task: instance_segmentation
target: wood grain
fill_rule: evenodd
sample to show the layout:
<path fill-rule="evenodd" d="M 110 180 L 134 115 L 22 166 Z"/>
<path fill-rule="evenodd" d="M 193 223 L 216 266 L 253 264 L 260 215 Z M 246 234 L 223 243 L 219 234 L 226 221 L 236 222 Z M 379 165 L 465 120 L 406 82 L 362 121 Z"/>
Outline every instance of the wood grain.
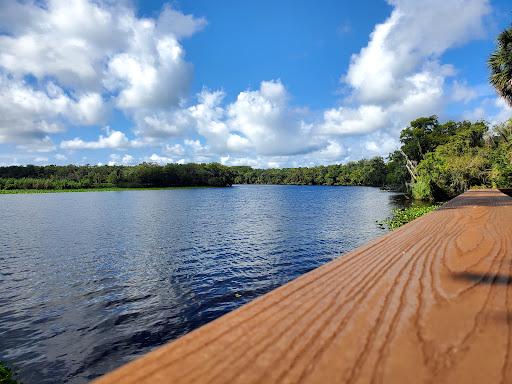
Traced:
<path fill-rule="evenodd" d="M 441 208 L 335 260 L 204 326 L 98 379 L 94 384 L 135 383 L 479 383 L 512 383 L 512 198 L 496 190 L 472 190 L 456 198 Z"/>

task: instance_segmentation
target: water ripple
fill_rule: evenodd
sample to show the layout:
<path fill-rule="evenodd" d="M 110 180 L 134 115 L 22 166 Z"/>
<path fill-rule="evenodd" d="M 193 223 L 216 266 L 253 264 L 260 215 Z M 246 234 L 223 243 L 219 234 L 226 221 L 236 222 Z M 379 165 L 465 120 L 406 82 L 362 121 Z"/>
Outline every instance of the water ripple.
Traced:
<path fill-rule="evenodd" d="M 226 189 L 144 191 L 62 194 L 0 195 L 0 214 L 3 226 L 0 241 L 0 285 L 0 358 L 20 367 L 20 378 L 25 383 L 85 383 L 252 300 L 273 289 L 383 234 L 374 222 L 387 216 L 389 210 L 403 204 L 397 195 L 370 188 L 338 187 L 237 186 Z"/>

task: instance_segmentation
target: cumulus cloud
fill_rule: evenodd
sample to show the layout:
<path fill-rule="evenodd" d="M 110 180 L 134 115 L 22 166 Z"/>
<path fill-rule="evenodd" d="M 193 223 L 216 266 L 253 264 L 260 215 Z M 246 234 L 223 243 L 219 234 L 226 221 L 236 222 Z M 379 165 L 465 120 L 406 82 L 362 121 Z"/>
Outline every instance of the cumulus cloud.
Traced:
<path fill-rule="evenodd" d="M 339 162 L 343 157 L 346 153 L 344 146 L 338 142 L 330 139 L 328 145 L 324 148 L 320 150 L 313 153 L 313 156 L 320 159 L 325 163 L 335 162 Z"/>
<path fill-rule="evenodd" d="M 318 138 L 311 134 L 311 127 L 305 120 L 304 111 L 292 108 L 289 104 L 290 97 L 280 80 L 275 81 L 262 81 L 259 90 L 241 92 L 238 96 L 237 100 L 226 108 L 228 118 L 226 123 L 230 131 L 239 132 L 245 136 L 231 137 L 232 146 L 242 152 L 252 147 L 256 153 L 263 155 L 283 155 L 304 154 L 318 149 L 321 145 Z"/>
<path fill-rule="evenodd" d="M 120 131 L 112 130 L 108 127 L 106 127 L 107 136 L 100 135 L 98 141 L 85 141 L 79 138 L 74 138 L 76 139 L 61 142 L 60 148 L 70 150 L 93 149 L 103 149 L 107 148 L 119 150 L 123 150 L 140 147 L 142 143 L 136 140 L 129 140 L 125 134 Z"/>
<path fill-rule="evenodd" d="M 239 155 L 243 154 L 262 155 L 266 156 L 304 154 L 321 148 L 327 142 L 315 133 L 312 125 L 306 122 L 307 111 L 291 107 L 289 103 L 290 96 L 280 80 L 261 81 L 260 89 L 241 91 L 236 100 L 230 104 L 224 105 L 225 92 L 221 90 L 213 91 L 204 88 L 197 96 L 198 103 L 188 108 L 172 111 L 159 115 L 152 127 L 162 127 L 157 130 L 147 126 L 138 133 L 148 140 L 153 140 L 160 135 L 169 137 L 173 135 L 177 136 L 186 131 L 195 131 L 203 140 L 184 139 L 184 144 L 190 154 L 201 154 L 205 156 L 229 154 Z M 167 148 L 167 154 L 171 149 Z"/>
<path fill-rule="evenodd" d="M 24 137 L 22 141 L 20 138 L 19 142 L 23 142 L 27 143 L 26 145 L 22 144 L 17 145 L 17 148 L 27 152 L 51 152 L 56 151 L 57 147 L 54 143 L 49 136 L 45 136 L 39 139 L 38 136 L 40 135 L 36 135 L 30 138 Z"/>
<path fill-rule="evenodd" d="M 475 108 L 471 110 L 467 110 L 463 113 L 463 117 L 468 120 L 472 121 L 481 120 L 485 120 L 489 122 L 491 126 L 498 123 L 508 120 L 512 115 L 512 109 L 504 99 L 500 98 L 484 98 Z"/>
<path fill-rule="evenodd" d="M 220 164 L 228 166 L 250 166 L 254 168 L 280 168 L 280 163 L 261 156 L 253 157 L 239 157 L 227 155 L 220 158 Z"/>
<path fill-rule="evenodd" d="M 48 147 L 47 143 L 51 140 L 49 135 L 65 132 L 65 127 L 59 117 L 63 118 L 74 124 L 96 124 L 102 121 L 106 112 L 100 95 L 96 93 L 83 93 L 73 98 L 66 94 L 61 87 L 49 81 L 43 89 L 36 89 L 28 84 L 25 80 L 16 80 L 0 73 L 0 142 L 12 142 L 24 145 L 32 144 L 39 147 L 43 144 Z"/>
<path fill-rule="evenodd" d="M 483 34 L 482 17 L 490 12 L 489 2 L 480 0 L 434 0 L 427 2 L 420 2 L 412 0 L 389 0 L 388 2 L 395 7 L 391 15 L 384 23 L 377 25 L 371 36 L 369 44 L 352 57 L 350 66 L 343 80 L 354 89 L 353 97 L 363 103 L 391 104 L 400 100 L 416 90 L 415 75 L 421 75 L 425 66 L 428 73 L 429 63 L 434 62 L 449 48 L 460 45 Z"/>
<path fill-rule="evenodd" d="M 390 17 L 383 23 L 377 25 L 371 35 L 368 45 L 352 56 L 349 68 L 341 80 L 351 91 L 345 102 L 358 104 L 357 108 L 342 108 L 326 111 L 324 117 L 323 131 L 327 133 L 348 134 L 363 134 L 382 129 L 390 131 L 395 135 L 412 120 L 420 116 L 435 114 L 441 114 L 446 103 L 450 101 L 446 93 L 446 78 L 456 76 L 458 70 L 452 66 L 440 62 L 443 53 L 450 48 L 456 47 L 483 35 L 482 18 L 490 12 L 489 0 L 434 0 L 427 2 L 420 2 L 412 0 L 387 0 L 394 8 Z M 464 87 L 464 82 L 459 83 L 455 82 L 452 98 L 461 101 L 469 101 L 475 96 Z M 374 148 L 369 143 L 365 148 Z"/>
<path fill-rule="evenodd" d="M 136 19 L 133 14 L 119 22 L 118 26 L 127 36 L 128 48 L 124 51 L 112 56 L 107 65 L 106 75 L 102 84 L 111 91 L 118 92 L 116 103 L 119 108 L 126 110 L 141 108 L 158 108 L 174 106 L 178 104 L 182 96 L 187 94 L 192 77 L 192 64 L 185 62 L 185 52 L 178 39 L 190 36 L 202 28 L 207 23 L 203 18 L 197 19 L 190 15 L 186 15 L 172 9 L 166 4 L 157 21 L 150 19 Z"/>
<path fill-rule="evenodd" d="M 188 111 L 194 122 L 195 128 L 199 134 L 205 138 L 214 151 L 221 152 L 227 151 L 226 145 L 229 134 L 229 129 L 223 121 L 225 114 L 225 110 L 221 107 L 221 103 L 225 96 L 224 91 L 216 91 L 212 92 L 204 88 L 198 96 L 198 104 L 189 108 Z"/>
<path fill-rule="evenodd" d="M 156 163 L 162 165 L 164 165 L 170 163 L 174 163 L 173 159 L 168 157 L 162 156 L 160 156 L 156 154 L 153 154 L 149 157 L 145 157 L 144 160 L 146 162 Z"/>
<path fill-rule="evenodd" d="M 110 156 L 110 160 L 107 164 L 111 166 L 114 165 L 135 165 L 136 161 L 134 157 L 128 154 L 123 156 L 122 156 L 118 154 L 111 154 Z"/>
<path fill-rule="evenodd" d="M 330 135 L 362 135 L 380 129 L 389 123 L 389 119 L 382 107 L 374 105 L 363 105 L 356 109 L 344 107 L 340 107 L 336 109 L 331 109 L 324 112 L 323 122 L 320 127 L 322 133 Z"/>
<path fill-rule="evenodd" d="M 152 149 L 137 159 L 164 164 L 173 160 L 207 162 L 220 159 L 223 164 L 270 167 L 335 163 L 375 155 L 385 155 L 398 146 L 398 133 L 412 120 L 424 115 L 441 114 L 448 102 L 467 104 L 466 117 L 505 119 L 510 110 L 504 103 L 488 98 L 475 107 L 474 102 L 483 95 L 458 76 L 458 68 L 442 62 L 444 52 L 483 35 L 482 18 L 490 12 L 489 0 L 386 0 L 394 8 L 387 20 L 375 26 L 367 45 L 351 57 L 349 67 L 341 78 L 345 98 L 334 107 L 314 111 L 294 106 L 292 97 L 279 79 L 262 81 L 258 88 L 242 90 L 234 100 L 228 102 L 225 91 L 205 88 L 194 98 L 189 96 L 193 68 L 180 41 L 207 26 L 206 19 L 186 15 L 166 4 L 155 18 L 139 18 L 129 2 L 104 0 L 45 0 L 24 2 L 0 1 L 0 143 L 14 143 L 18 149 L 33 152 L 52 152 L 59 148 L 69 151 L 108 149 L 123 151 L 144 146 Z M 69 125 L 75 128 L 105 125 L 110 117 L 120 112 L 131 122 L 134 140 L 119 128 L 109 129 L 96 140 L 85 140 L 86 135 L 53 143 L 57 136 L 65 133 Z M 109 163 L 135 164 L 134 156 L 112 154 Z M 66 162 L 67 156 L 56 154 L 55 159 Z M 350 29 L 345 25 L 337 32 L 346 33 Z"/>
<path fill-rule="evenodd" d="M 178 144 L 171 145 L 167 144 L 163 150 L 164 153 L 169 156 L 181 156 L 185 154 L 186 152 L 185 148 L 182 145 Z"/>
<path fill-rule="evenodd" d="M 182 13 L 171 8 L 168 4 L 164 4 L 163 9 L 158 19 L 156 30 L 159 35 L 171 35 L 178 39 L 192 36 L 194 34 L 208 24 L 204 18 L 196 18 L 191 15 L 185 15 Z"/>
<path fill-rule="evenodd" d="M 451 1 L 434 0 L 434 4 L 405 1 L 389 1 L 395 7 L 390 17 L 383 23 L 376 26 L 366 47 L 352 57 L 350 65 L 342 80 L 350 93 L 339 107 L 325 110 L 319 119 L 312 117 L 309 111 L 291 107 L 291 98 L 281 80 L 262 81 L 259 89 L 240 92 L 235 102 L 223 106 L 224 92 L 204 89 L 198 97 L 200 103 L 188 109 L 188 117 L 184 118 L 206 140 L 206 145 L 212 153 L 222 154 L 221 161 L 225 164 L 256 164 L 267 167 L 269 162 L 291 164 L 295 162 L 330 163 L 367 156 L 385 155 L 399 146 L 397 133 L 412 120 L 424 115 L 441 114 L 448 97 L 446 90 L 446 78 L 457 76 L 457 68 L 441 62 L 442 55 L 446 50 L 479 36 L 482 32 L 482 17 L 490 11 L 488 2 L 479 0 Z M 474 95 L 468 92 L 462 97 L 464 82 L 457 83 L 454 79 L 451 97 L 470 101 Z M 436 28 L 432 28 L 433 19 L 447 21 L 446 26 L 442 23 Z M 454 13 L 461 14 L 454 23 L 448 23 Z"/>
<path fill-rule="evenodd" d="M 193 128 L 195 127 L 195 122 L 187 109 L 172 108 L 170 111 L 160 111 L 150 114 L 143 111 L 134 113 L 134 119 L 137 125 L 134 130 L 134 133 L 150 143 L 183 136 Z"/>
<path fill-rule="evenodd" d="M 2 29 L 10 34 L 0 36 L 0 65 L 15 76 L 21 77 L 29 73 L 41 80 L 48 76 L 56 78 L 58 82 L 64 85 L 78 85 L 96 90 L 102 73 L 102 62 L 105 56 L 114 53 L 123 42 L 116 27 L 115 13 L 106 6 L 102 7 L 97 3 L 84 0 L 53 0 L 37 4 L 30 2 L 25 3 L 1 2 L 0 13 L 4 14 Z"/>
<path fill-rule="evenodd" d="M 458 102 L 462 102 L 466 104 L 478 97 L 478 93 L 477 93 L 476 89 L 472 88 L 467 85 L 467 81 L 458 82 L 458 81 L 454 79 L 452 87 L 452 93 L 451 97 L 453 101 Z"/>
<path fill-rule="evenodd" d="M 185 139 L 184 142 L 184 144 L 191 148 L 195 153 L 203 151 L 207 149 L 207 147 L 202 146 L 201 142 L 199 140 L 195 140 Z"/>
<path fill-rule="evenodd" d="M 103 124 L 109 110 L 114 106 L 136 120 L 140 130 L 176 136 L 179 127 L 161 124 L 157 109 L 177 107 L 183 97 L 187 95 L 192 75 L 192 65 L 185 61 L 185 52 L 178 39 L 190 36 L 206 25 L 206 20 L 181 13 L 166 5 L 157 19 L 138 18 L 134 9 L 124 2 L 81 0 L 49 0 L 40 2 L 0 2 L 0 79 L 0 143 L 11 142 L 24 145 L 39 145 L 53 135 L 63 133 L 69 124 L 83 126 Z M 89 144 L 74 140 L 75 144 L 64 144 L 78 147 L 110 147 L 108 143 Z"/>

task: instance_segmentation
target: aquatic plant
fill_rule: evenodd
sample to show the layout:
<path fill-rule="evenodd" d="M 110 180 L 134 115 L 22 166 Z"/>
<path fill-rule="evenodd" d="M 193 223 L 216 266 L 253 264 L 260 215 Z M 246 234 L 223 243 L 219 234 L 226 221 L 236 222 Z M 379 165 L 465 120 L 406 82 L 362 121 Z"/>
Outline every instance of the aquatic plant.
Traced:
<path fill-rule="evenodd" d="M 16 369 L 12 369 L 5 366 L 4 367 L 5 362 L 4 361 L 0 361 L 0 384 L 22 384 L 24 383 L 18 381 L 14 378 L 17 374 Z"/>
<path fill-rule="evenodd" d="M 436 204 L 438 205 L 424 206 L 412 206 L 407 208 L 391 210 L 394 214 L 393 217 L 383 220 L 380 225 L 389 229 L 393 230 L 402 226 L 412 221 L 417 218 L 426 214 L 440 207 L 443 204 Z"/>

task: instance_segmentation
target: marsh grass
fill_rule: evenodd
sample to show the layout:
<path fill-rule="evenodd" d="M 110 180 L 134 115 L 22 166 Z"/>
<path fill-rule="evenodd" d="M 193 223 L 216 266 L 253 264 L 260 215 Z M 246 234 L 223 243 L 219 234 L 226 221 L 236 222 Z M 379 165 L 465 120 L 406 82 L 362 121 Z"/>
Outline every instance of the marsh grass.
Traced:
<path fill-rule="evenodd" d="M 76 189 L 46 189 L 42 190 L 34 189 L 5 190 L 0 190 L 0 194 L 16 194 L 39 193 L 56 193 L 79 192 L 91 192 L 128 191 L 158 190 L 163 190 L 186 189 L 193 189 L 216 188 L 214 187 L 207 187 L 204 186 L 200 187 L 173 187 L 157 188 L 159 187 L 151 188 L 98 188 Z"/>

